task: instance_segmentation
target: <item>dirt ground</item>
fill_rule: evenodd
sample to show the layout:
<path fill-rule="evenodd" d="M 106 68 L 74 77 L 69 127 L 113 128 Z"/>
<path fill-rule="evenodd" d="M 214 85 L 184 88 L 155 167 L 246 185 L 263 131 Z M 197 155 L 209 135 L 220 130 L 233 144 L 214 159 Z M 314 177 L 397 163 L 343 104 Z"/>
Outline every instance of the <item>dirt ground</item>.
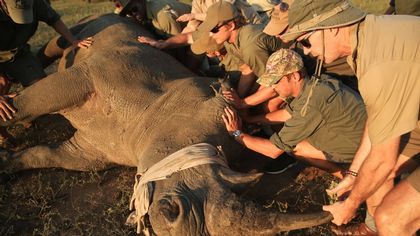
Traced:
<path fill-rule="evenodd" d="M 135 168 L 119 167 L 99 172 L 77 172 L 58 169 L 34 170 L 7 175 L 1 175 L 0 188 L 0 235 L 135 235 L 135 229 L 124 225 L 125 219 L 129 214 L 128 205 L 132 190 Z M 328 200 L 324 190 L 328 187 L 333 178 L 328 174 L 314 168 L 307 168 L 301 163 L 286 173 L 278 175 L 264 175 L 261 181 L 248 192 L 248 197 L 262 203 L 267 207 L 274 207 L 283 212 L 308 212 L 319 211 Z M 15 126 L 8 129 L 16 140 L 16 151 L 40 144 L 51 144 L 65 140 L 73 134 L 74 130 L 65 118 L 58 115 L 49 115 L 38 118 L 28 130 L 21 126 Z M 280 235 L 333 235 L 329 229 L 329 224 L 312 228 L 281 233 Z M 253 160 L 249 158 L 243 162 L 252 162 Z M 5 149 L 10 148 L 9 144 L 5 145 Z"/>

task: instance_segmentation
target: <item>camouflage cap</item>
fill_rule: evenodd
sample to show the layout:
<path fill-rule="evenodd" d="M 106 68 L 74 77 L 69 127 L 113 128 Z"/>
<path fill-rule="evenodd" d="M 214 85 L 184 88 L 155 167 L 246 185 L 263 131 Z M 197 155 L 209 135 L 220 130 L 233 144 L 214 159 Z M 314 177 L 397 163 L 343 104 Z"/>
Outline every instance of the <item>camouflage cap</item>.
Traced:
<path fill-rule="evenodd" d="M 33 0 L 5 0 L 5 1 L 7 8 L 8 13 L 10 17 L 15 23 L 20 24 L 29 24 L 33 22 Z"/>
<path fill-rule="evenodd" d="M 289 28 L 288 32 L 281 36 L 281 39 L 286 42 L 294 40 L 304 34 L 314 30 L 338 27 L 349 25 L 357 22 L 363 19 L 366 15 L 366 13 L 355 7 L 347 0 L 297 0 L 289 7 Z"/>
<path fill-rule="evenodd" d="M 300 55 L 294 51 L 289 49 L 280 49 L 271 55 L 268 60 L 266 64 L 266 68 L 265 72 L 256 82 L 260 84 L 268 87 L 279 82 L 282 77 L 291 73 L 296 72 L 301 70 L 304 66 L 302 59 Z"/>
<path fill-rule="evenodd" d="M 288 26 L 288 10 L 290 6 L 294 1 L 295 0 L 282 0 L 279 4 L 274 7 L 270 17 L 270 20 L 263 30 L 263 32 L 269 35 L 274 36 L 278 35 L 284 31 L 285 31 Z"/>

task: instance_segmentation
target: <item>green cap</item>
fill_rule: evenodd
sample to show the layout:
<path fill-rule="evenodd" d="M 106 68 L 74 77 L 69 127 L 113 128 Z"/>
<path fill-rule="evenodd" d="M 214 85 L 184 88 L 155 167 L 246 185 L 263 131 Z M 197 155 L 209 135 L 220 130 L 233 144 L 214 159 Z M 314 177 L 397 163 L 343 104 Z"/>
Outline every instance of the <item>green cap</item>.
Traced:
<path fill-rule="evenodd" d="M 214 28 L 220 24 L 227 21 L 231 20 L 239 16 L 239 14 L 235 7 L 230 3 L 222 0 L 220 1 L 215 3 L 209 7 L 207 11 L 205 20 L 200 25 L 197 29 L 203 33 L 208 32 L 209 32 Z"/>
<path fill-rule="evenodd" d="M 302 59 L 300 55 L 294 51 L 289 49 L 280 49 L 271 55 L 268 60 L 266 64 L 266 68 L 265 72 L 256 82 L 260 84 L 268 87 L 279 82 L 280 79 L 284 76 L 294 72 L 300 71 L 304 66 Z"/>
<path fill-rule="evenodd" d="M 7 8 L 8 13 L 10 17 L 15 23 L 20 24 L 29 24 L 33 22 L 33 0 L 5 0 L 5 1 Z"/>
<path fill-rule="evenodd" d="M 286 42 L 294 40 L 304 34 L 314 30 L 338 27 L 349 25 L 357 22 L 363 19 L 366 15 L 366 13 L 355 7 L 347 0 L 297 0 L 289 7 L 289 29 L 287 33 L 281 36 L 281 39 Z"/>

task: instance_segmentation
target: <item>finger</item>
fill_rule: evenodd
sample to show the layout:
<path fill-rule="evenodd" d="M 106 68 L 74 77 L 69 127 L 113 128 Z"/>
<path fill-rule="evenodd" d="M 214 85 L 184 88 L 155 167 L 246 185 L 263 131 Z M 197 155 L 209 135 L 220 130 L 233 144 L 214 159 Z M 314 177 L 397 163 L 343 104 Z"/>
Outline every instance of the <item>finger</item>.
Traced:
<path fill-rule="evenodd" d="M 7 109 L 13 113 L 16 113 L 16 111 L 10 104 L 5 101 L 3 103 L 7 108 Z"/>
<path fill-rule="evenodd" d="M 10 112 L 7 108 L 7 107 L 4 106 L 4 104 L 1 104 L 0 108 L 2 111 L 5 117 L 6 118 L 11 119 L 13 118 Z"/>
<path fill-rule="evenodd" d="M 226 126 L 227 124 L 228 126 L 228 121 L 226 116 L 224 115 L 222 115 L 222 118 Z"/>
<path fill-rule="evenodd" d="M 0 109 L 0 115 L 3 121 L 6 122 L 7 122 L 6 116 L 5 115 L 3 111 L 3 110 Z"/>

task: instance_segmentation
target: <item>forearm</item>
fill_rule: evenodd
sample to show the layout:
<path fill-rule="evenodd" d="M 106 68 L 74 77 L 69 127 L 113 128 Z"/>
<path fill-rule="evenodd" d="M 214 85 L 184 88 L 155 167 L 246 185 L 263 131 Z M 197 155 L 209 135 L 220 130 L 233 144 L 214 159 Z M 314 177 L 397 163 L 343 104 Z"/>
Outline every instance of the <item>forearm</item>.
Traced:
<path fill-rule="evenodd" d="M 273 124 L 277 124 L 282 123 L 286 121 L 291 118 L 290 112 L 289 114 L 288 111 L 284 109 L 282 109 L 266 114 L 253 116 L 243 117 L 246 122 L 250 123 L 254 123 Z"/>
<path fill-rule="evenodd" d="M 191 44 L 192 44 L 193 40 L 192 37 L 192 33 L 182 33 L 169 38 L 166 40 L 164 42 L 165 47 L 163 48 L 172 48 L 181 46 L 185 46 Z"/>
<path fill-rule="evenodd" d="M 355 205 L 359 205 L 372 195 L 385 181 L 392 171 L 396 163 L 398 155 L 399 144 L 400 138 L 398 137 L 387 140 L 385 143 L 372 146 L 371 150 L 368 156 L 361 166 L 352 191 L 348 199 L 348 201 L 353 203 Z"/>
<path fill-rule="evenodd" d="M 269 87 L 265 87 L 259 90 L 255 93 L 243 99 L 242 106 L 241 108 L 246 108 L 258 105 L 276 96 L 277 94 L 273 88 Z"/>
<path fill-rule="evenodd" d="M 244 64 L 240 67 L 241 73 L 241 74 L 237 89 L 237 94 L 238 92 L 239 97 L 244 98 L 248 94 L 254 83 L 256 79 L 256 77 L 255 75 L 249 66 Z"/>
<path fill-rule="evenodd" d="M 359 171 L 360 167 L 365 160 L 369 154 L 371 150 L 371 142 L 368 133 L 367 123 L 365 126 L 365 127 L 361 141 L 359 147 L 357 151 L 350 167 L 349 166 L 349 170 L 357 172 Z"/>
<path fill-rule="evenodd" d="M 52 25 L 51 25 L 54 30 L 62 36 L 71 44 L 73 44 L 76 40 L 76 39 L 67 27 L 62 21 L 60 18 L 59 20 Z"/>
<path fill-rule="evenodd" d="M 234 139 L 249 149 L 274 159 L 281 155 L 284 151 L 278 148 L 267 139 L 262 138 L 253 136 L 243 133 L 238 137 Z"/>

